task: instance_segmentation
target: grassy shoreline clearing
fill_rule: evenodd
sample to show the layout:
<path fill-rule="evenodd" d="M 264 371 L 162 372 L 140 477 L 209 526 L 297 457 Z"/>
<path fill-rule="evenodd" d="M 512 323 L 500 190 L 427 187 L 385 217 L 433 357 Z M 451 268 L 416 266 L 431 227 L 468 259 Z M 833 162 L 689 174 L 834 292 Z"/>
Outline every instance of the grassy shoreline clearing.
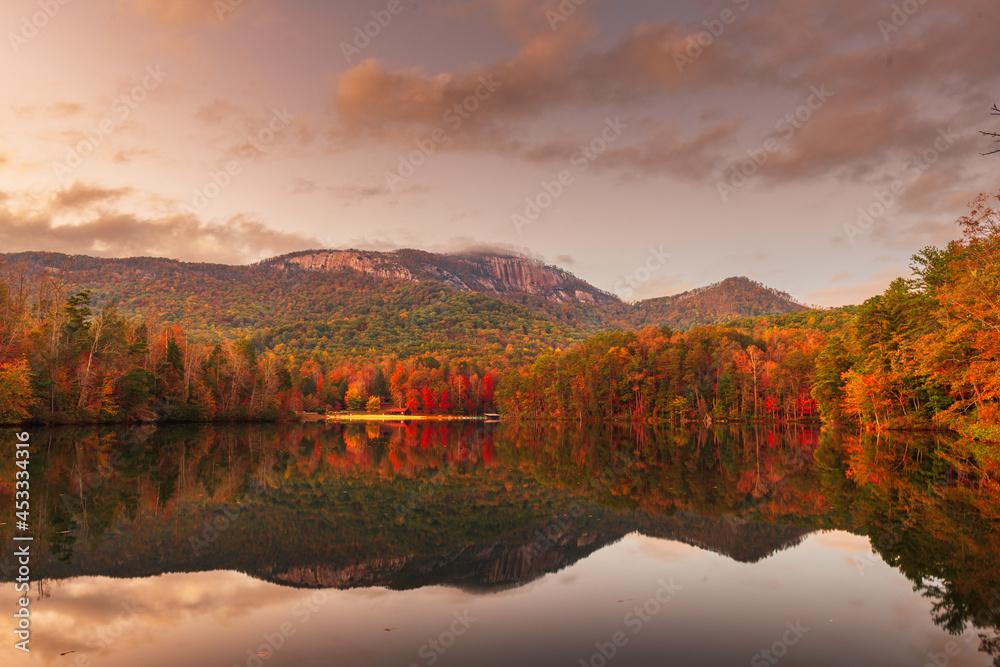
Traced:
<path fill-rule="evenodd" d="M 303 414 L 299 416 L 302 421 L 366 421 L 370 422 L 391 421 L 488 421 L 484 415 L 400 415 L 378 414 L 346 414 L 338 413 L 336 414 L 319 415 Z"/>

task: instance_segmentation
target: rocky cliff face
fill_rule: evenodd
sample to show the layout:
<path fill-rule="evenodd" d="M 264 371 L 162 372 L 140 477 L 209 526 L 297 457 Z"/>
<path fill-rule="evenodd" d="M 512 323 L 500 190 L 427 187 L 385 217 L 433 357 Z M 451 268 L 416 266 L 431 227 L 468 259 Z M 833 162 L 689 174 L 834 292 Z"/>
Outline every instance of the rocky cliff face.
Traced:
<path fill-rule="evenodd" d="M 513 289 L 523 291 L 542 290 L 563 285 L 571 281 L 573 277 L 569 274 L 562 271 L 543 266 L 540 262 L 535 262 L 521 258 L 493 256 L 481 257 L 479 261 L 490 278 L 482 281 L 483 285 L 498 289 Z M 474 260 L 466 260 L 472 264 Z"/>
<path fill-rule="evenodd" d="M 603 292 L 568 272 L 533 259 L 514 255 L 475 253 L 443 255 L 414 250 L 403 250 L 387 253 L 347 250 L 325 250 L 296 253 L 271 260 L 272 264 L 284 269 L 299 268 L 310 271 L 352 270 L 380 277 L 404 280 L 435 280 L 463 292 L 476 292 L 498 297 L 522 294 L 537 296 L 556 303 L 618 303 L 617 297 Z"/>
<path fill-rule="evenodd" d="M 348 269 L 377 276 L 383 278 L 392 278 L 404 280 L 414 280 L 413 275 L 410 271 L 391 262 L 381 253 L 367 253 L 352 251 L 333 251 L 331 252 L 319 252 L 289 257 L 283 260 L 282 266 L 295 265 L 310 271 L 335 271 L 343 269 Z"/>

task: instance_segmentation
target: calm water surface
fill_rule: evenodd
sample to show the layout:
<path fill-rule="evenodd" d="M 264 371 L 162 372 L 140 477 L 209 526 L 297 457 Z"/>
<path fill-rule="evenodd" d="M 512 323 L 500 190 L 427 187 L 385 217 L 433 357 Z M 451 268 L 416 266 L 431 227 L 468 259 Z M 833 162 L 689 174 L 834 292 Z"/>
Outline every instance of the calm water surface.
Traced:
<path fill-rule="evenodd" d="M 59 666 L 477 666 L 780 665 L 925 666 L 1000 665 L 1000 569 L 1000 489 L 995 480 L 955 459 L 941 436 L 862 437 L 837 431 L 679 428 L 652 430 L 413 423 L 399 424 L 36 430 L 31 464 L 34 535 L 31 654 L 16 651 L 9 631 L 0 647 L 0 663 Z M 17 597 L 11 574 L 14 467 L 6 433 L 0 501 L 3 545 L 0 596 L 11 610 Z"/>

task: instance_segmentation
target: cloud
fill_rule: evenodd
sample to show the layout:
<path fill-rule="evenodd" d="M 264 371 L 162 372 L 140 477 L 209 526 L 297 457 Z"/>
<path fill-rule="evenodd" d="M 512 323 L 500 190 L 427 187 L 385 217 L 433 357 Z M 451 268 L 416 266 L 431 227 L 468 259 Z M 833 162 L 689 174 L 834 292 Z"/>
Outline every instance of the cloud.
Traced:
<path fill-rule="evenodd" d="M 962 163 L 956 164 L 949 159 L 949 164 L 942 168 L 928 170 L 918 176 L 900 198 L 902 210 L 913 213 L 926 213 L 936 211 L 952 211 L 966 207 L 979 192 L 979 188 L 970 188 L 969 184 L 976 181 Z"/>
<path fill-rule="evenodd" d="M 437 249 L 439 251 L 459 255 L 484 255 L 504 257 L 523 257 L 544 262 L 544 258 L 526 247 L 514 244 L 493 242 L 483 242 L 463 237 L 459 237 Z"/>
<path fill-rule="evenodd" d="M 954 172 L 953 166 L 968 161 L 975 153 L 974 138 L 965 109 L 988 103 L 981 91 L 997 79 L 997 71 L 984 65 L 1000 58 L 1000 48 L 993 32 L 981 19 L 988 5 L 976 0 L 945 6 L 925 5 L 911 21 L 883 40 L 877 21 L 888 19 L 893 9 L 853 1 L 851 11 L 829 9 L 830 3 L 803 2 L 792 8 L 787 0 L 781 0 L 778 15 L 787 20 L 789 12 L 807 12 L 813 19 L 802 22 L 803 30 L 789 31 L 762 18 L 752 26 L 746 37 L 765 47 L 760 64 L 789 74 L 783 89 L 805 93 L 812 86 L 824 86 L 835 92 L 829 102 L 815 112 L 760 172 L 763 178 L 782 183 L 833 175 L 847 181 L 869 182 L 889 155 L 906 159 L 932 147 L 940 131 L 953 126 L 961 138 L 934 168 L 944 173 Z M 851 40 L 829 40 L 835 34 L 857 35 Z"/>
<path fill-rule="evenodd" d="M 215 623 L 227 628 L 244 622 L 254 614 L 267 610 L 288 609 L 295 599 L 306 599 L 316 592 L 311 590 L 295 591 L 259 581 L 237 572 L 216 571 L 190 574 L 164 574 L 158 577 L 131 579 L 117 579 L 105 577 L 82 577 L 54 582 L 52 596 L 34 613 L 52 632 L 39 637 L 37 646 L 32 643 L 48 664 L 121 664 L 122 655 L 141 647 L 149 647 L 166 632 L 181 625 L 209 625 Z M 75 658 L 89 654 L 91 659 L 86 663 L 77 662 Z M 74 648 L 74 656 L 60 657 L 68 648 Z"/>
<path fill-rule="evenodd" d="M 187 212 L 155 218 L 144 218 L 134 214 L 102 210 L 77 224 L 57 224 L 50 211 L 14 212 L 6 207 L 0 207 L 0 242 L 7 253 L 44 249 L 49 251 L 109 257 L 150 256 L 174 258 L 186 261 L 238 264 L 251 262 L 277 255 L 324 245 L 315 238 L 288 232 L 277 231 L 245 216 L 236 216 L 223 223 L 208 223 Z M 81 186 L 60 193 L 68 206 L 79 210 L 97 202 L 113 201 L 123 194 L 117 191 Z"/>
<path fill-rule="evenodd" d="M 552 30 L 544 13 L 559 7 L 556 3 L 535 4 L 517 1 L 490 3 L 522 43 L 514 57 L 501 59 L 489 65 L 430 75 L 415 67 L 387 70 L 379 60 L 368 58 L 337 77 L 330 103 L 347 126 L 380 138 L 393 138 L 393 129 L 403 128 L 427 130 L 442 124 L 445 114 L 484 91 L 483 82 L 494 82 L 496 88 L 467 121 L 481 128 L 513 121 L 520 117 L 533 118 L 559 107 L 608 98 L 610 93 L 624 90 L 627 96 L 740 79 L 742 71 L 737 58 L 722 44 L 698 60 L 700 73 L 683 74 L 672 55 L 686 51 L 697 33 L 683 30 L 678 24 L 644 24 L 633 30 L 611 51 L 584 51 L 585 44 L 598 33 L 582 6 L 567 22 Z M 515 17 L 527 22 L 529 15 L 531 27 L 515 28 Z"/>
<path fill-rule="evenodd" d="M 392 195 L 390 189 L 383 183 L 375 185 L 322 185 L 310 179 L 297 177 L 291 180 L 284 188 L 285 192 L 296 195 L 326 194 L 334 196 L 344 206 L 354 205 L 375 197 Z"/>
<path fill-rule="evenodd" d="M 112 157 L 112 161 L 117 164 L 132 164 L 138 161 L 144 162 L 148 162 L 155 158 L 160 157 L 159 153 L 153 149 L 134 146 L 116 150 Z"/>
<path fill-rule="evenodd" d="M 554 2 L 540 4 L 518 0 L 484 3 L 471 3 L 459 9 L 467 13 L 475 9 L 489 8 L 502 26 L 521 44 L 513 58 L 502 58 L 487 66 L 474 66 L 458 71 L 429 75 L 419 68 L 412 67 L 389 70 L 379 60 L 368 58 L 337 77 L 331 96 L 331 103 L 346 131 L 380 139 L 408 140 L 413 132 L 425 132 L 447 123 L 446 114 L 452 112 L 461 115 L 464 139 L 469 137 L 469 127 L 486 132 L 520 117 L 533 117 L 552 106 L 577 100 L 586 81 L 576 73 L 569 75 L 579 63 L 576 57 L 580 48 L 598 32 L 582 6 L 565 22 L 552 31 L 544 12 L 559 6 Z M 476 109 L 464 114 L 460 108 L 463 104 Z"/>
<path fill-rule="evenodd" d="M 589 88 L 599 87 L 605 89 L 613 86 L 627 96 L 646 96 L 655 93 L 698 90 L 707 86 L 744 81 L 751 72 L 748 67 L 750 60 L 740 57 L 735 49 L 737 43 L 730 39 L 713 39 L 709 46 L 703 46 L 704 25 L 686 26 L 677 22 L 642 23 L 633 29 L 610 51 L 592 51 L 581 55 L 575 74 L 590 80 Z"/>
<path fill-rule="evenodd" d="M 285 187 L 285 191 L 290 194 L 313 194 L 326 189 L 314 181 L 306 178 L 296 177 L 291 180 Z"/>
<path fill-rule="evenodd" d="M 387 69 L 380 60 L 368 58 L 335 78 L 329 106 L 337 112 L 341 141 L 364 139 L 408 143 L 441 126 L 456 109 L 462 117 L 461 130 L 450 134 L 450 139 L 460 147 L 471 150 L 517 154 L 531 160 L 565 159 L 561 143 L 536 145 L 516 137 L 525 122 L 545 119 L 553 113 L 595 106 L 595 101 L 621 103 L 649 100 L 668 93 L 701 90 L 711 85 L 746 81 L 749 59 L 738 53 L 735 40 L 716 39 L 710 49 L 697 46 L 705 27 L 699 22 L 685 24 L 675 21 L 640 24 L 607 49 L 589 47 L 599 31 L 586 5 L 579 5 L 566 21 L 552 25 L 550 19 L 565 3 L 522 0 L 479 0 L 454 5 L 447 13 L 464 18 L 486 11 L 509 38 L 520 44 L 515 54 L 487 64 L 431 75 L 416 67 Z M 712 132 L 724 128 L 728 136 L 740 121 L 729 119 L 696 133 L 702 141 L 688 146 L 675 139 L 673 127 L 651 129 L 652 139 L 660 144 L 658 151 L 622 152 L 622 163 L 633 161 L 638 168 L 670 169 L 690 155 L 712 147 Z M 677 59 L 702 50 L 689 68 Z M 696 155 L 698 171 L 705 173 L 706 158 Z M 460 106 L 468 101 L 476 110 L 464 115 Z M 490 82 L 488 98 L 484 93 L 484 82 Z M 587 137 L 569 137 L 570 144 Z M 672 152 L 687 154 L 671 157 Z"/>
<path fill-rule="evenodd" d="M 954 118 L 960 105 L 983 102 L 981 90 L 999 77 L 987 64 L 1000 60 L 1000 43 L 982 17 L 993 11 L 987 2 L 970 0 L 957 6 L 926 7 L 886 41 L 877 24 L 891 14 L 891 8 L 855 0 L 833 3 L 816 0 L 776 0 L 731 8 L 735 17 L 720 35 L 710 36 L 702 20 L 640 23 L 611 45 L 594 40 L 598 30 L 587 5 L 580 5 L 567 22 L 551 30 L 545 13 L 557 5 L 527 0 L 475 0 L 451 6 L 447 13 L 465 20 L 486 12 L 507 38 L 519 45 L 514 55 L 488 64 L 430 74 L 414 67 L 390 69 L 374 58 L 361 62 L 336 78 L 330 101 L 338 116 L 340 142 L 382 141 L 411 144 L 442 124 L 443 116 L 474 94 L 484 79 L 498 81 L 499 88 L 448 138 L 452 147 L 467 151 L 508 155 L 535 162 L 562 161 L 587 134 L 561 125 L 558 141 L 532 141 L 531 123 L 546 124 L 556 113 L 608 104 L 622 108 L 672 106 L 671 99 L 690 100 L 694 94 L 709 108 L 699 125 L 660 122 L 640 127 L 602 158 L 602 167 L 643 174 L 667 173 L 710 183 L 723 177 L 747 157 L 739 134 L 750 131 L 761 113 L 744 105 L 741 94 L 787 101 L 793 115 L 815 86 L 827 86 L 835 95 L 781 143 L 759 175 L 763 183 L 789 183 L 833 177 L 848 183 L 876 183 L 888 155 L 908 156 L 925 149 Z M 955 126 L 967 135 L 936 167 L 953 179 L 938 178 L 939 192 L 951 198 L 963 180 L 951 167 L 975 153 L 971 133 Z M 757 142 L 776 133 L 772 121 Z M 705 22 L 718 18 L 718 10 L 705 12 Z"/>
<path fill-rule="evenodd" d="M 49 113 L 54 117 L 59 118 L 63 118 L 75 116 L 83 111 L 83 107 L 81 104 L 69 102 L 59 102 L 51 105 L 48 108 Z"/>
<path fill-rule="evenodd" d="M 715 169 L 719 161 L 719 156 L 715 149 L 732 139 L 739 127 L 739 122 L 732 120 L 709 128 L 687 140 L 678 137 L 678 129 L 672 124 L 660 128 L 651 134 L 630 145 L 612 147 L 599 161 L 599 166 L 630 168 L 647 173 L 667 172 L 682 178 L 700 179 L 708 177 Z"/>
<path fill-rule="evenodd" d="M 75 182 L 72 186 L 55 193 L 51 206 L 54 211 L 60 211 L 84 209 L 98 203 L 115 201 L 133 192 L 133 188 L 126 188 L 108 189 L 85 184 L 81 182 Z"/>
<path fill-rule="evenodd" d="M 123 12 L 151 20 L 163 27 L 173 29 L 186 29 L 203 27 L 220 26 L 226 18 L 232 16 L 229 10 L 233 12 L 241 11 L 248 4 L 250 0 L 220 0 L 227 6 L 227 11 L 220 14 L 215 2 L 207 0 L 119 0 L 118 6 Z"/>
<path fill-rule="evenodd" d="M 380 184 L 373 186 L 354 185 L 342 186 L 330 186 L 324 189 L 336 196 L 345 205 L 355 204 L 372 198 L 391 194 L 385 184 Z"/>
<path fill-rule="evenodd" d="M 387 239 L 360 237 L 356 237 L 350 241 L 335 248 L 341 250 L 365 250 L 383 252 L 391 252 L 399 249 L 405 245 L 405 242 L 400 242 Z M 415 243 L 413 247 L 418 247 Z"/>
<path fill-rule="evenodd" d="M 215 98 L 210 103 L 200 106 L 194 115 L 195 118 L 209 125 L 220 125 L 231 120 L 234 117 L 243 117 L 246 115 L 245 111 L 233 103 L 223 99 Z"/>

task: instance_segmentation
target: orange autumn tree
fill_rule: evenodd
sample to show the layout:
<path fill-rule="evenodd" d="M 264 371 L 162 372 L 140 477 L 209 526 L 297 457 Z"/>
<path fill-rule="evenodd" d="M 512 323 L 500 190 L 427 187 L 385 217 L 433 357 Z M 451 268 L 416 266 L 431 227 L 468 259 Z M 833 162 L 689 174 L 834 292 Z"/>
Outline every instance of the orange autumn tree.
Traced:
<path fill-rule="evenodd" d="M 850 334 L 850 344 L 837 351 L 830 348 L 820 355 L 819 363 L 830 368 L 820 373 L 820 383 L 813 391 L 825 415 L 842 412 L 844 416 L 877 429 L 939 426 L 955 430 L 975 441 L 1000 443 L 1000 288 L 1000 195 L 981 195 L 973 201 L 970 213 L 959 220 L 964 235 L 943 249 L 928 247 L 913 257 L 914 279 L 896 279 L 884 293 L 868 300 L 860 308 Z"/>
<path fill-rule="evenodd" d="M 932 255 L 935 261 L 927 261 L 923 281 L 933 292 L 939 305 L 935 316 L 941 327 L 940 335 L 927 335 L 920 341 L 926 352 L 923 358 L 923 366 L 950 386 L 954 403 L 934 417 L 936 422 L 978 439 L 1000 442 L 1000 194 L 989 196 L 982 194 L 973 201 L 971 212 L 958 221 L 963 229 L 963 238 L 949 245 L 946 251 Z"/>

